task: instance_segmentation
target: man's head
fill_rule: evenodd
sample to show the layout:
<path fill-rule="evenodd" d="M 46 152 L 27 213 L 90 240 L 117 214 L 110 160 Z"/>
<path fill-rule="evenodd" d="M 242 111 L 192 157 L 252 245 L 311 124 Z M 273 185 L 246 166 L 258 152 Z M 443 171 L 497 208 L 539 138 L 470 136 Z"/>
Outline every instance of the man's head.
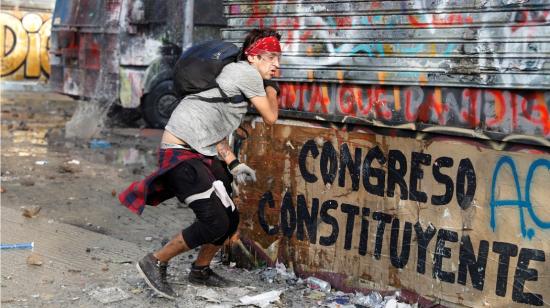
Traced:
<path fill-rule="evenodd" d="M 279 64 L 281 53 L 281 49 L 279 41 L 281 37 L 276 31 L 267 28 L 265 29 L 254 29 L 246 37 L 242 47 L 242 51 L 240 56 L 240 60 L 246 60 L 258 70 L 263 79 L 271 79 L 279 68 Z"/>

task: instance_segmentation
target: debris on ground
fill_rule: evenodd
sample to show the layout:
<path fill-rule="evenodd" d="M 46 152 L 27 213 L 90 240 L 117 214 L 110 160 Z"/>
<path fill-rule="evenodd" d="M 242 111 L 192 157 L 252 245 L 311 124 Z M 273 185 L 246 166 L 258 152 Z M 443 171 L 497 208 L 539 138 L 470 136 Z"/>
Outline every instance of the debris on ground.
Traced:
<path fill-rule="evenodd" d="M 7 244 L 2 244 L 0 245 L 0 249 L 33 249 L 34 247 L 34 242 L 29 242 L 31 243 L 25 243 Z"/>
<path fill-rule="evenodd" d="M 267 292 L 263 293 L 253 296 L 249 296 L 247 295 L 240 298 L 240 302 L 245 305 L 253 305 L 261 307 L 261 308 L 266 307 L 272 303 L 280 300 L 280 295 L 284 292 L 280 290 L 274 290 Z"/>
<path fill-rule="evenodd" d="M 37 216 L 41 209 L 41 207 L 39 206 L 33 206 L 29 208 L 23 207 L 22 208 L 22 216 L 29 218 L 33 218 L 33 217 Z"/>
<path fill-rule="evenodd" d="M 40 161 L 35 161 L 35 164 L 38 165 L 43 166 L 47 164 L 49 162 L 45 160 L 38 160 Z"/>
<path fill-rule="evenodd" d="M 90 149 L 103 149 L 110 148 L 111 146 L 111 145 L 107 140 L 93 139 L 90 142 Z"/>
<path fill-rule="evenodd" d="M 309 277 L 306 279 L 306 283 L 309 288 L 314 290 L 318 290 L 324 292 L 328 292 L 331 290 L 331 286 L 329 282 L 323 280 L 315 277 Z"/>
<path fill-rule="evenodd" d="M 199 289 L 196 295 L 196 297 L 198 297 L 204 299 L 208 302 L 215 303 L 220 303 L 221 301 L 221 295 L 217 292 L 210 288 L 206 288 L 208 289 Z"/>
<path fill-rule="evenodd" d="M 27 257 L 26 262 L 28 265 L 41 266 L 43 265 L 42 257 L 36 253 L 32 253 Z"/>
<path fill-rule="evenodd" d="M 58 171 L 60 173 L 76 173 L 81 171 L 79 164 L 69 163 L 71 162 L 66 162 L 60 165 L 59 164 Z"/>
<path fill-rule="evenodd" d="M 363 293 L 358 292 L 352 300 L 351 302 L 354 304 L 359 305 L 370 307 L 376 307 L 380 305 L 384 300 L 384 299 L 381 294 L 375 291 L 368 293 L 368 295 L 364 295 Z"/>
<path fill-rule="evenodd" d="M 35 184 L 35 183 L 32 179 L 28 178 L 27 178 L 20 180 L 20 184 L 23 186 L 34 186 Z"/>
<path fill-rule="evenodd" d="M 106 288 L 94 290 L 89 293 L 90 296 L 96 300 L 104 304 L 108 304 L 124 300 L 130 298 L 130 295 L 129 295 L 121 289 L 117 287 L 109 287 L 111 288 Z"/>

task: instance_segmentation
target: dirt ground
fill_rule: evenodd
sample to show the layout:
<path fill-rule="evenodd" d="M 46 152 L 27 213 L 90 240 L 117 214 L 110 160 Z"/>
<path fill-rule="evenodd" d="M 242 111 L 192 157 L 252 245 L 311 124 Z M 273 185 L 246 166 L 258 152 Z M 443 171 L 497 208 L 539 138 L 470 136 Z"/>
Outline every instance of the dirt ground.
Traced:
<path fill-rule="evenodd" d="M 310 291 L 304 282 L 281 270 L 259 268 L 251 271 L 221 264 L 221 255 L 215 259 L 214 270 L 235 282 L 235 287 L 223 289 L 210 288 L 190 285 L 187 280 L 188 270 L 196 254 L 195 250 L 174 258 L 169 267 L 170 280 L 179 296 L 176 302 L 156 297 L 139 276 L 135 268 L 135 261 L 162 245 L 163 241 L 175 234 L 195 219 L 191 210 L 173 198 L 156 208 L 148 206 L 142 216 L 135 215 L 119 204 L 116 195 L 132 182 L 148 174 L 156 165 L 156 151 L 162 131 L 136 128 L 106 128 L 101 125 L 101 110 L 90 103 L 79 103 L 61 95 L 46 93 L 4 92 L 1 97 L 1 244 L 34 242 L 34 249 L 1 249 L 1 297 L 2 307 L 231 307 L 242 304 L 238 300 L 245 295 L 251 296 L 274 290 L 283 292 L 279 300 L 270 305 L 277 307 L 313 307 L 317 306 L 340 307 L 354 307 L 345 294 Z"/>

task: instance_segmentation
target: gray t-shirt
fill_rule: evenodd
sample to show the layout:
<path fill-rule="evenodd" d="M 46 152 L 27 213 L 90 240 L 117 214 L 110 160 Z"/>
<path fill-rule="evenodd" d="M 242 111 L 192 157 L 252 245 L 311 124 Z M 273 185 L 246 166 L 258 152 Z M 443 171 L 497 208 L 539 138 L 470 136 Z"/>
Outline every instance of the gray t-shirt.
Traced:
<path fill-rule="evenodd" d="M 229 135 L 238 128 L 247 110 L 247 101 L 239 103 L 214 103 L 202 101 L 200 97 L 210 98 L 221 97 L 219 89 L 215 88 L 196 94 L 187 96 L 181 101 L 172 114 L 165 128 L 169 132 L 184 141 L 201 154 L 214 157 L 217 153 L 215 145 Z M 243 95 L 248 99 L 258 96 L 266 96 L 262 78 L 258 71 L 246 61 L 227 64 L 216 79 L 220 87 L 228 97 Z"/>

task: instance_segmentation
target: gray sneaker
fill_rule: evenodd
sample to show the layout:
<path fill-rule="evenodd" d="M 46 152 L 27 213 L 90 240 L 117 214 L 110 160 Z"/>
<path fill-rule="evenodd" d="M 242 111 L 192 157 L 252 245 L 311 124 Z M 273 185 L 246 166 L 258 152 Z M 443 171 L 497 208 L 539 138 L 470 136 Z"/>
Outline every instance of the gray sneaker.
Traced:
<path fill-rule="evenodd" d="M 223 277 L 214 272 L 210 267 L 206 267 L 201 269 L 196 269 L 192 267 L 190 272 L 188 278 L 191 283 L 209 286 L 214 287 L 229 287 L 234 285 L 234 282 Z"/>
<path fill-rule="evenodd" d="M 168 299 L 175 300 L 176 294 L 168 283 L 167 280 L 167 264 L 159 261 L 150 253 L 140 260 L 136 265 L 137 269 L 144 279 L 149 286 L 158 294 Z"/>

